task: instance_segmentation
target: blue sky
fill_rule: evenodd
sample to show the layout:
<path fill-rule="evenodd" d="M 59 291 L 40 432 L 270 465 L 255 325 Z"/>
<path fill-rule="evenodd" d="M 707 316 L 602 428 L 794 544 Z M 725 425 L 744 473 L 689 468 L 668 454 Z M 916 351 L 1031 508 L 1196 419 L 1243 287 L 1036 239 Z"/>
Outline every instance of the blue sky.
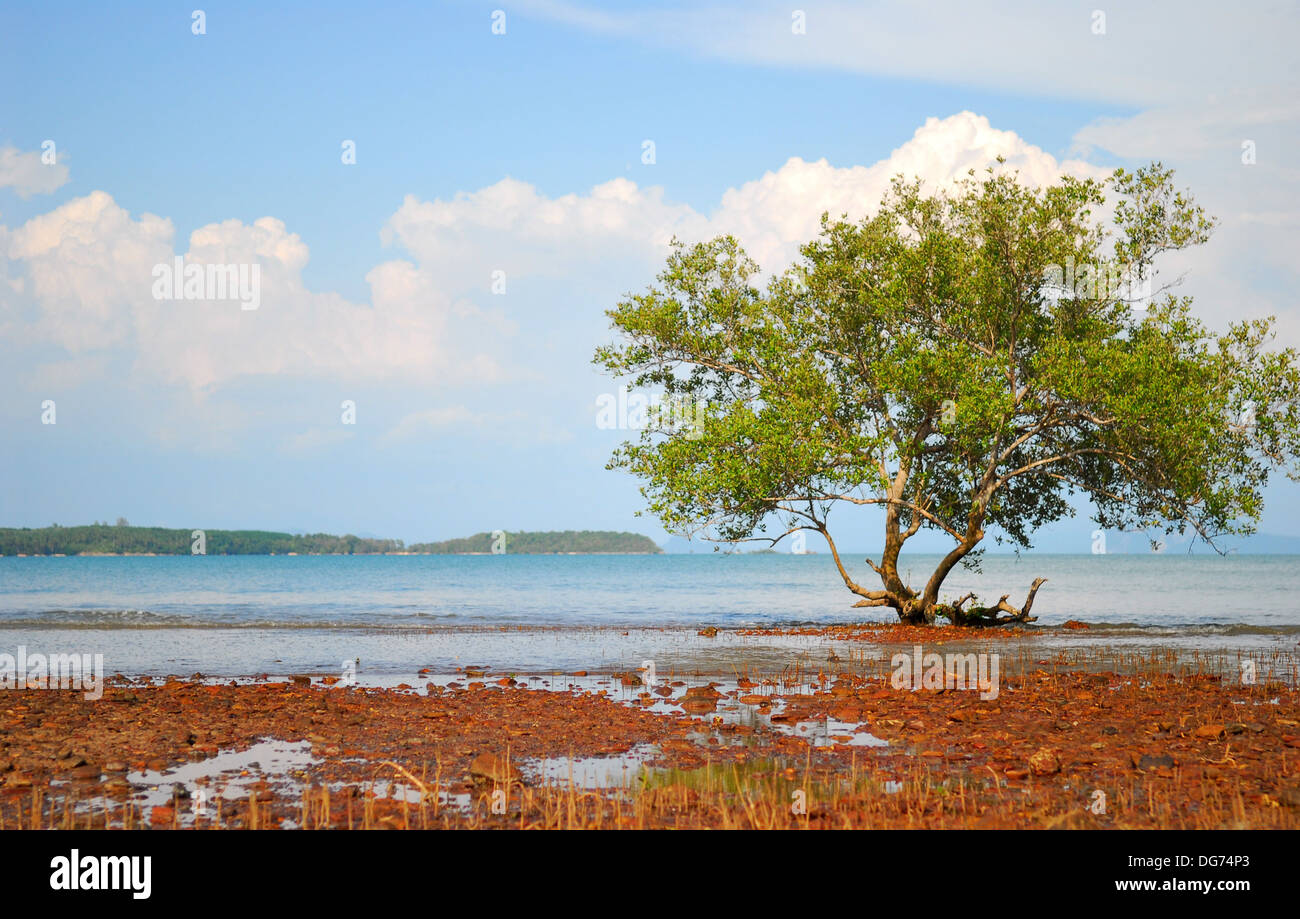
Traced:
<path fill-rule="evenodd" d="M 784 266 L 825 207 L 863 214 L 891 171 L 903 169 L 937 182 L 1002 153 L 1029 175 L 1100 174 L 1113 166 L 1163 158 L 1224 223 L 1213 244 L 1184 266 L 1206 321 L 1275 312 L 1286 344 L 1300 344 L 1296 270 L 1296 12 L 1287 6 L 1228 12 L 1216 5 L 1158 3 L 1108 12 L 1100 33 L 1090 4 L 802 4 L 806 31 L 793 31 L 791 4 L 625 5 L 495 4 L 205 4 L 205 34 L 193 34 L 191 10 L 154 4 L 5 4 L 0 20 L 0 384 L 1 459 L 0 526 L 115 518 L 160 525 L 350 531 L 418 540 L 492 529 L 612 528 L 663 535 L 653 519 L 639 517 L 636 483 L 603 465 L 623 433 L 595 428 L 595 398 L 617 387 L 588 366 L 593 346 L 608 337 L 603 309 L 652 280 L 668 239 L 735 231 L 769 271 Z M 207 263 L 259 262 L 263 295 L 259 310 L 152 299 L 150 268 L 177 255 Z M 1263 529 L 1300 536 L 1297 490 L 1274 487 Z M 1087 522 L 1079 519 L 1060 531 L 1087 552 Z M 46 399 L 57 404 L 57 425 L 39 424 Z M 356 424 L 341 424 L 343 401 L 356 403 Z M 54 140 L 57 164 L 39 162 L 45 141 Z M 1242 141 L 1254 142 L 1258 161 L 1242 164 Z M 341 162 L 343 142 L 355 142 L 356 164 Z M 496 9 L 504 11 L 505 34 L 491 31 Z M 504 272 L 505 293 L 492 292 L 493 271 Z"/>

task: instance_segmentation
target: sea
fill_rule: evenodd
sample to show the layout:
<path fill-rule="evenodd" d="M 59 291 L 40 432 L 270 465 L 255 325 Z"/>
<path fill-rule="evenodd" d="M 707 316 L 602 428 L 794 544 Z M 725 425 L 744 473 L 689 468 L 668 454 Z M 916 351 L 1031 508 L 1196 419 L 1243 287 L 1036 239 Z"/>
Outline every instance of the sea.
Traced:
<path fill-rule="evenodd" d="M 661 671 L 734 672 L 738 666 L 784 666 L 792 656 L 824 661 L 827 641 L 803 636 L 748 636 L 744 631 L 893 620 L 890 610 L 856 609 L 827 554 L 699 554 L 644 555 L 0 557 L 0 652 L 103 654 L 106 674 L 248 678 L 264 674 L 336 673 L 350 663 L 360 678 L 381 685 L 416 679 L 420 671 L 451 673 L 482 667 L 497 673 L 601 672 L 657 660 Z M 1004 593 L 1018 606 L 1035 577 L 1047 578 L 1032 608 L 1039 620 L 1029 627 L 1048 649 L 1090 647 L 1102 650 L 1173 648 L 1182 653 L 1294 654 L 1300 639 L 1300 556 L 1056 555 L 985 555 L 978 571 L 957 568 L 945 584 L 946 599 L 973 591 L 991 605 Z M 905 556 L 899 568 L 912 585 L 922 583 L 939 556 Z M 870 585 L 874 575 L 856 558 L 859 582 Z M 1062 628 L 1070 619 L 1087 622 L 1087 631 Z M 721 630 L 717 636 L 699 636 L 709 626 Z"/>

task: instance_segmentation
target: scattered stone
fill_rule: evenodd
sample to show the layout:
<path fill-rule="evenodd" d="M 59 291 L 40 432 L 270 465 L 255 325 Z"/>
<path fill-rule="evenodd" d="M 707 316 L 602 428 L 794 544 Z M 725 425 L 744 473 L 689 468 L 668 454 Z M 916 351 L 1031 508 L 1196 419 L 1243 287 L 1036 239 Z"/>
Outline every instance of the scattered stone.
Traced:
<path fill-rule="evenodd" d="M 702 699 L 715 700 L 721 697 L 721 693 L 716 690 L 712 682 L 704 686 L 688 688 L 683 698 L 687 700 L 698 700 Z"/>
<path fill-rule="evenodd" d="M 1171 769 L 1175 767 L 1176 763 L 1172 756 L 1165 754 L 1154 755 L 1150 754 L 1144 754 L 1138 758 L 1135 765 L 1141 771 L 1154 771 L 1162 768 Z"/>
<path fill-rule="evenodd" d="M 1028 764 L 1032 773 L 1039 776 L 1053 775 L 1061 772 L 1061 765 L 1059 759 L 1053 751 L 1047 748 L 1041 748 L 1029 758 Z"/>

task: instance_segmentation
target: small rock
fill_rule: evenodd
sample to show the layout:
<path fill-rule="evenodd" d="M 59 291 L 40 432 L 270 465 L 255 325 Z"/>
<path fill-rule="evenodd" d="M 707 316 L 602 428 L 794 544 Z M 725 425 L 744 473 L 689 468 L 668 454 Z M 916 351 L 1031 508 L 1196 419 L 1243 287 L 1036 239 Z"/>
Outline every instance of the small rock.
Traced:
<path fill-rule="evenodd" d="M 1138 760 L 1136 764 L 1137 768 L 1142 771 L 1153 771 L 1162 768 L 1174 768 L 1176 764 L 1172 756 L 1165 754 L 1156 755 L 1144 754 Z"/>
<path fill-rule="evenodd" d="M 1028 766 L 1033 774 L 1041 776 L 1052 775 L 1060 772 L 1061 768 L 1060 762 L 1055 753 L 1047 748 L 1041 748 L 1029 758 Z"/>
<path fill-rule="evenodd" d="M 689 700 L 716 700 L 722 696 L 714 687 L 712 683 L 705 686 L 688 688 L 683 698 Z"/>
<path fill-rule="evenodd" d="M 684 711 L 691 714 L 706 714 L 716 711 L 717 703 L 717 699 L 707 698 L 689 698 L 683 700 L 680 704 Z"/>

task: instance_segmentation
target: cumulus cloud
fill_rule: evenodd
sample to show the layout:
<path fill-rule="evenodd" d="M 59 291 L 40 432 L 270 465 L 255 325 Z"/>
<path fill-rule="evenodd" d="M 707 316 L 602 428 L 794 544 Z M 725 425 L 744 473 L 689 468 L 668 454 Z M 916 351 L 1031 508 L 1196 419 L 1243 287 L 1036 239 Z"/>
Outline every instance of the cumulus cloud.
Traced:
<path fill-rule="evenodd" d="M 30 332 L 36 340 L 55 343 L 74 353 L 121 344 L 127 339 L 135 310 L 149 295 L 151 266 L 171 257 L 174 228 L 169 220 L 148 213 L 135 220 L 104 191 L 96 191 L 28 221 L 7 236 L 7 259 L 23 272 L 23 288 L 40 308 Z"/>
<path fill-rule="evenodd" d="M 799 245 L 817 236 L 822 212 L 857 219 L 872 213 L 896 175 L 922 179 L 932 188 L 944 187 L 974 169 L 978 172 L 1002 156 L 1006 161 L 1001 170 L 1017 170 L 1022 180 L 1037 185 L 1050 184 L 1065 175 L 1100 178 L 1106 171 L 1077 159 L 1062 162 L 1010 131 L 995 129 L 985 117 L 964 112 L 945 118 L 929 118 L 906 143 L 872 166 L 833 167 L 825 159 L 810 163 L 794 157 L 776 171 L 726 192 L 708 224 L 710 233 L 732 233 L 742 240 L 750 254 L 768 270 L 776 270 L 793 259 Z"/>
<path fill-rule="evenodd" d="M 874 210 L 896 174 L 919 178 L 936 188 L 1005 157 L 1005 170 L 1018 170 L 1024 181 L 1047 184 L 1065 175 L 1101 177 L 1106 172 L 1079 159 L 1061 161 L 1010 131 L 995 129 L 984 116 L 964 112 L 945 118 L 929 118 L 908 141 L 871 166 L 834 166 L 824 159 L 811 163 L 795 156 L 779 168 L 725 192 L 718 207 L 709 215 L 666 201 L 660 187 L 641 188 L 623 177 L 597 186 L 585 194 L 548 198 L 526 183 L 508 178 L 484 189 L 446 201 L 423 202 L 409 195 L 385 227 L 384 238 L 408 249 L 444 283 L 487 286 L 491 271 L 559 276 L 572 273 L 576 266 L 634 258 L 658 263 L 674 235 L 690 242 L 724 233 L 734 233 L 766 271 L 778 271 L 796 257 L 798 246 L 816 236 L 822 212 L 860 218 Z"/>
<path fill-rule="evenodd" d="M 420 260 L 440 282 L 455 286 L 489 288 L 493 271 L 502 271 L 507 285 L 512 274 L 561 276 L 572 263 L 610 257 L 645 256 L 665 248 L 676 230 L 703 227 L 703 220 L 690 206 L 666 203 L 661 187 L 641 188 L 623 177 L 595 186 L 585 195 L 571 194 L 549 199 L 527 183 L 509 177 L 476 192 L 459 194 L 451 200 L 422 201 L 409 195 L 381 233 L 386 243 L 398 242 Z"/>
<path fill-rule="evenodd" d="M 147 213 L 135 218 L 102 191 L 75 199 L 10 231 L 0 228 L 0 272 L 16 295 L 5 297 L 0 317 L 8 329 L 77 354 L 124 348 L 144 379 L 207 391 L 246 377 L 327 378 L 343 381 L 477 384 L 537 378 L 536 370 L 505 359 L 501 344 L 513 337 L 521 314 L 479 304 L 519 302 L 487 295 L 497 270 L 503 284 L 531 276 L 559 279 L 572 290 L 597 274 L 623 289 L 644 279 L 660 264 L 672 237 L 693 241 L 733 232 L 767 271 L 779 271 L 795 257 L 799 245 L 816 235 L 822 212 L 859 218 L 871 212 L 897 173 L 940 186 L 1002 158 L 1028 182 L 1049 183 L 1063 174 L 1102 175 L 1102 171 L 1081 160 L 1061 160 L 975 114 L 965 112 L 944 119 L 931 118 L 889 156 L 869 166 L 839 166 L 793 158 L 779 168 L 727 191 L 710 214 L 667 200 L 661 187 L 643 188 L 621 177 L 580 193 L 551 198 L 512 177 L 449 200 L 422 201 L 409 195 L 384 226 L 382 236 L 411 256 L 379 263 L 367 274 L 370 302 L 354 303 L 335 293 L 308 290 L 301 277 L 310 255 L 307 244 L 276 218 L 212 223 L 194 230 L 182 258 L 185 266 L 257 266 L 258 309 L 244 309 L 232 299 L 155 299 L 154 278 L 176 259 L 172 222 Z M 417 429 L 450 420 L 431 413 L 407 421 Z M 557 308 L 527 300 L 522 310 Z"/>
<path fill-rule="evenodd" d="M 184 266 L 257 266 L 259 308 L 245 311 L 235 299 L 155 299 L 154 283 L 160 266 L 171 268 L 176 257 L 172 222 L 146 213 L 135 219 L 102 190 L 73 200 L 2 235 L 11 292 L 3 300 L 3 320 L 8 335 L 58 345 L 72 354 L 122 346 L 134 353 L 135 367 L 148 378 L 201 390 L 247 376 L 330 377 L 345 380 L 438 380 L 467 375 L 479 379 L 502 376 L 491 356 L 472 347 L 483 325 L 496 335 L 509 334 L 509 323 L 454 300 L 436 288 L 429 276 L 404 263 L 385 263 L 368 274 L 373 302 L 356 304 L 338 295 L 307 290 L 300 275 L 309 258 L 308 246 L 279 220 L 264 217 L 248 225 L 234 219 L 196 229 L 182 258 Z"/>
<path fill-rule="evenodd" d="M 49 194 L 68 182 L 69 172 L 67 166 L 56 160 L 50 163 L 43 162 L 41 152 L 22 152 L 12 146 L 0 147 L 0 188 L 13 188 L 20 198 L 28 198 L 35 194 Z"/>

